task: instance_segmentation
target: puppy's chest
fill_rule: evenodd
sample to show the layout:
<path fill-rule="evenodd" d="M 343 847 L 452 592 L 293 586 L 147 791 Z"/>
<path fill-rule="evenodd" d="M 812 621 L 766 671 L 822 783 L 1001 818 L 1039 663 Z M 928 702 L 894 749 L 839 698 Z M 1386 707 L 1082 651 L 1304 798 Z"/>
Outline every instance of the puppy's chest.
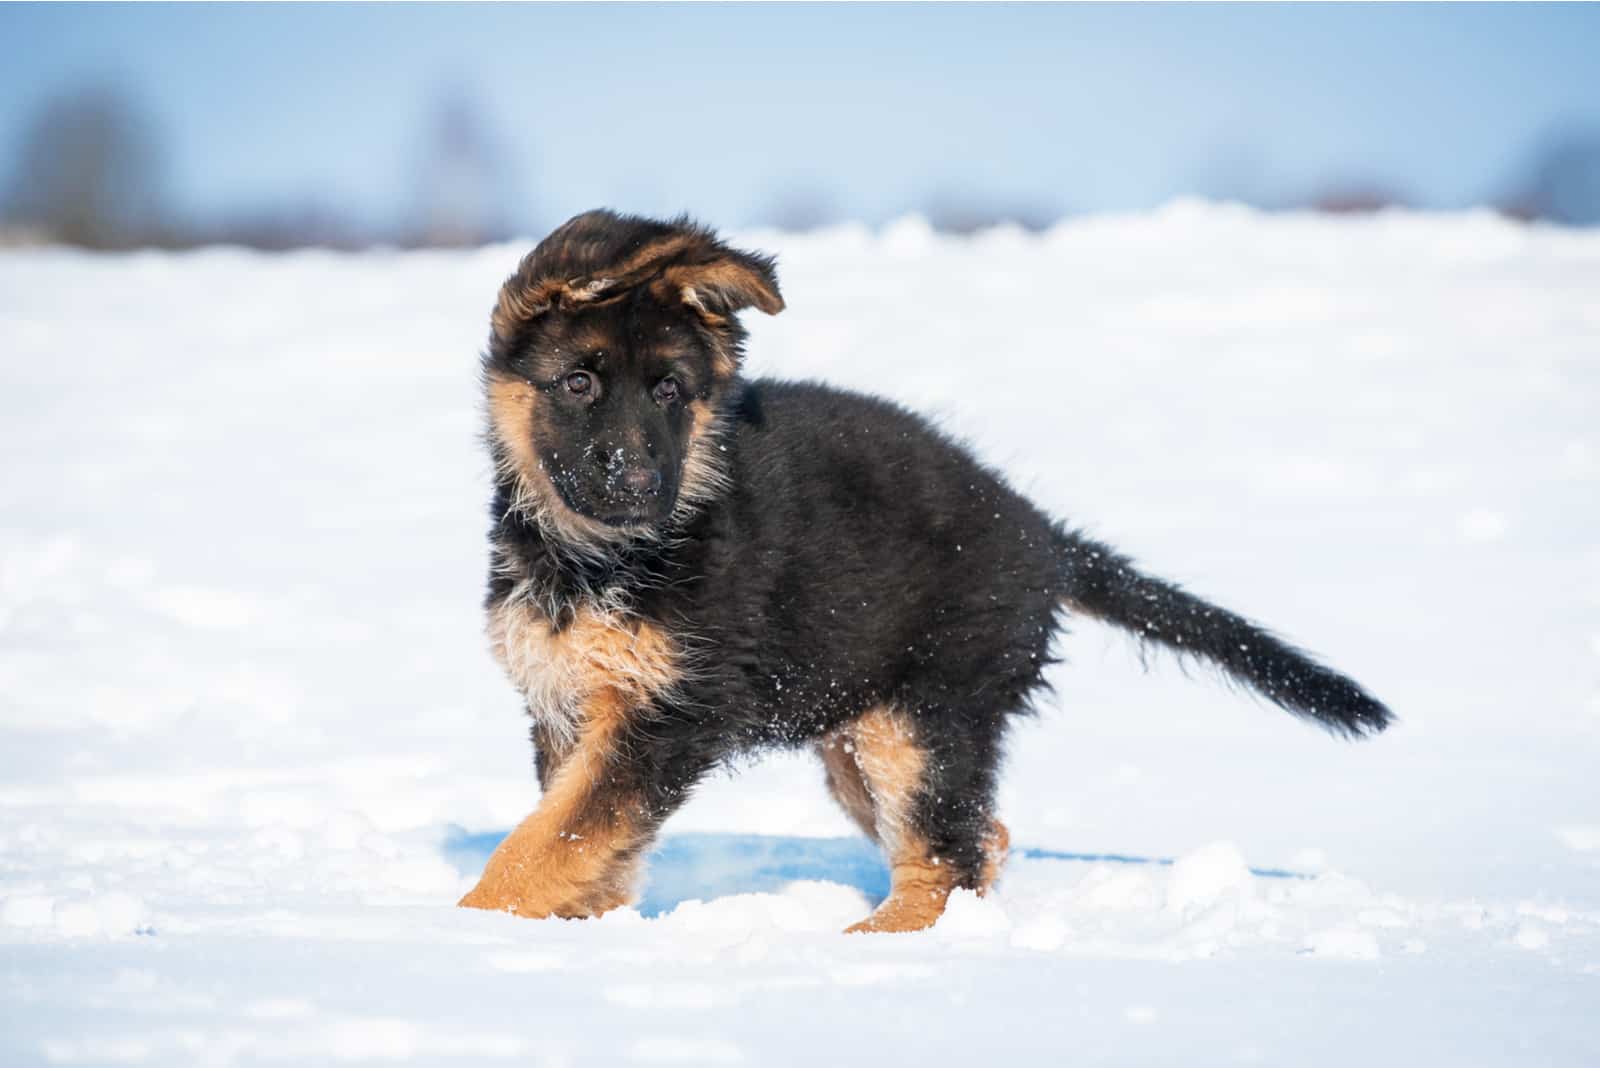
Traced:
<path fill-rule="evenodd" d="M 677 642 L 661 626 L 623 613 L 581 606 L 566 625 L 557 627 L 544 610 L 522 598 L 510 597 L 490 607 L 487 627 L 493 654 L 527 701 L 530 714 L 538 721 L 564 734 L 575 732 L 586 716 L 585 703 L 600 696 L 613 696 L 632 704 L 642 703 L 672 687 L 681 678 L 681 653 Z"/>

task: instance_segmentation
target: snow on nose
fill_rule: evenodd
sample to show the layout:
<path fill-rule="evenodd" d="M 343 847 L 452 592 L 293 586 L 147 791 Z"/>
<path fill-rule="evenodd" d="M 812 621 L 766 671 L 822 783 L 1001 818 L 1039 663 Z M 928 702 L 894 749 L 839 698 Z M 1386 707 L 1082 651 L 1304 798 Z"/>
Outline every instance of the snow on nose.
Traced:
<path fill-rule="evenodd" d="M 637 496 L 651 496 L 659 493 L 663 479 L 659 472 L 649 468 L 635 467 L 624 471 L 620 478 L 620 484 L 624 490 Z"/>

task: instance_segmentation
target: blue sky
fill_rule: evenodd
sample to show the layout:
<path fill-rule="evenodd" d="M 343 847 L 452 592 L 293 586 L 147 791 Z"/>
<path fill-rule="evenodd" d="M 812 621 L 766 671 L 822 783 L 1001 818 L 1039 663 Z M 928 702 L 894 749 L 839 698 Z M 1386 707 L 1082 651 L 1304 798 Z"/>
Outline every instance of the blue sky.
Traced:
<path fill-rule="evenodd" d="M 1076 211 L 1145 207 L 1186 191 L 1285 202 L 1340 184 L 1375 183 L 1428 206 L 1465 206 L 1504 193 L 1539 140 L 1557 129 L 1600 123 L 1600 6 L 803 6 L 82 7 L 0 6 L 0 173 L 8 172 L 28 116 L 50 95 L 88 82 L 126 86 L 160 130 L 177 205 L 200 218 L 312 200 L 369 226 L 393 223 L 411 204 L 429 111 L 445 91 L 472 98 L 510 161 L 509 217 L 528 230 L 601 203 L 649 213 L 690 209 L 726 225 L 757 221 L 785 196 L 825 197 L 840 215 L 880 221 L 944 196 Z"/>

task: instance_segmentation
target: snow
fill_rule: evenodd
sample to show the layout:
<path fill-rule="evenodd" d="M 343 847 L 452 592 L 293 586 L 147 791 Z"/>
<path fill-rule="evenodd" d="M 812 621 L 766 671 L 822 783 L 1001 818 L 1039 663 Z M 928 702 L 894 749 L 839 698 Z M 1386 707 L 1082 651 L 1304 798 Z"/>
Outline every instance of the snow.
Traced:
<path fill-rule="evenodd" d="M 994 1062 L 1600 1064 L 1600 430 L 1600 233 L 1518 226 L 1483 214 L 1317 218 L 1182 202 L 1157 212 L 949 239 L 912 218 L 885 228 L 739 236 L 780 253 L 787 313 L 752 321 L 752 372 L 815 377 L 888 395 L 934 415 L 1044 505 L 1217 601 L 1261 619 L 1349 671 L 1395 707 L 1401 724 L 1372 743 L 1339 744 L 1199 673 L 1141 659 L 1123 637 L 1082 622 L 1064 642 L 1044 715 L 1015 729 L 1000 803 L 1017 847 L 996 895 L 957 894 L 941 924 L 919 936 L 841 936 L 887 888 L 883 865 L 826 798 L 816 766 L 778 754 L 714 779 L 667 827 L 640 907 L 584 922 L 522 920 L 453 908 L 494 844 L 537 797 L 517 701 L 487 656 L 479 614 L 487 466 L 479 446 L 475 361 L 495 287 L 521 252 L 326 254 L 0 252 L 0 1058 L 7 1065 L 506 1061 L 533 1064 Z"/>

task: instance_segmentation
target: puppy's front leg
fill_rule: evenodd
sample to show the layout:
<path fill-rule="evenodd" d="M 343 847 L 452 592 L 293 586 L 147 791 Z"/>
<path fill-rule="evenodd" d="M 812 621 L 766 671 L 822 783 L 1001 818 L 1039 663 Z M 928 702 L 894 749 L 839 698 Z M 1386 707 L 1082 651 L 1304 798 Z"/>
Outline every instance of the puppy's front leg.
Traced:
<path fill-rule="evenodd" d="M 549 778 L 539 806 L 495 849 L 476 887 L 459 902 L 462 906 L 509 912 L 528 917 L 595 915 L 628 901 L 638 855 L 647 845 L 659 820 L 652 817 L 644 795 L 644 780 L 621 743 L 632 710 L 621 696 L 608 689 L 586 701 L 584 725 L 575 744 Z"/>

